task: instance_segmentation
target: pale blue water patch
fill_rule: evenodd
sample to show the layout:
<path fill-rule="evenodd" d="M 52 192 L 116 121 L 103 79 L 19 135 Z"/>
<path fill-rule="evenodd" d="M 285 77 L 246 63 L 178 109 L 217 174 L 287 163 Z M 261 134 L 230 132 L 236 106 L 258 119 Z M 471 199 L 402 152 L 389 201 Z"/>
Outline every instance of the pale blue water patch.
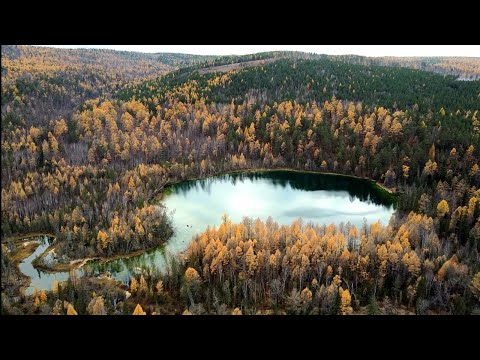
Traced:
<path fill-rule="evenodd" d="M 360 228 L 365 221 L 370 224 L 379 221 L 386 226 L 394 211 L 394 199 L 369 181 L 338 176 L 280 171 L 243 174 L 222 175 L 202 180 L 185 182 L 171 186 L 164 196 L 163 204 L 171 212 L 175 234 L 166 244 L 144 254 L 130 258 L 114 260 L 107 263 L 93 261 L 84 266 L 85 273 L 96 275 L 107 272 L 120 281 L 127 284 L 132 274 L 165 268 L 166 254 L 177 255 L 186 249 L 194 236 L 203 232 L 209 226 L 219 226 L 222 221 L 222 215 L 226 213 L 233 222 L 241 222 L 245 216 L 255 219 L 259 218 L 265 222 L 270 215 L 275 222 L 288 225 L 298 218 L 302 218 L 305 223 L 309 222 L 321 224 L 342 223 L 348 222 Z M 68 273 L 45 274 L 34 269 L 30 263 L 42 250 L 37 250 L 31 257 L 27 275 L 33 274 L 31 292 L 35 286 L 40 289 L 51 289 L 54 279 L 64 282 L 68 277 Z"/>
<path fill-rule="evenodd" d="M 93 263 L 87 267 L 97 274 L 108 271 L 117 279 L 127 284 L 132 274 L 153 269 L 165 269 L 166 254 L 176 255 L 186 250 L 194 235 L 204 232 L 208 226 L 219 226 L 222 221 L 222 216 L 225 212 L 233 222 L 241 222 L 245 216 L 266 221 L 269 216 L 276 222 L 288 225 L 300 217 L 306 222 L 325 224 L 348 222 L 360 228 L 364 222 L 371 223 L 379 221 L 384 225 L 388 223 L 394 211 L 393 203 L 377 188 L 365 180 L 316 174 L 307 174 L 279 171 L 260 173 L 223 175 L 202 180 L 190 181 L 172 186 L 162 202 L 172 214 L 175 233 L 167 244 L 145 254 L 133 258 L 117 260 L 104 264 Z"/>

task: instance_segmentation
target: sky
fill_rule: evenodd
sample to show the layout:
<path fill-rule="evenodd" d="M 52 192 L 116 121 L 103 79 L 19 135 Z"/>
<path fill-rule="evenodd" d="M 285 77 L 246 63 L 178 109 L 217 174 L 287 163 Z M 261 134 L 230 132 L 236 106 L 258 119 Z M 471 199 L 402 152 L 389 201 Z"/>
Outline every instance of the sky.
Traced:
<path fill-rule="evenodd" d="M 98 48 L 152 53 L 165 52 L 181 53 L 205 55 L 239 55 L 248 54 L 266 51 L 285 50 L 299 51 L 333 55 L 353 54 L 367 56 L 457 56 L 480 57 L 480 45 L 41 45 L 44 46 L 66 48 Z"/>

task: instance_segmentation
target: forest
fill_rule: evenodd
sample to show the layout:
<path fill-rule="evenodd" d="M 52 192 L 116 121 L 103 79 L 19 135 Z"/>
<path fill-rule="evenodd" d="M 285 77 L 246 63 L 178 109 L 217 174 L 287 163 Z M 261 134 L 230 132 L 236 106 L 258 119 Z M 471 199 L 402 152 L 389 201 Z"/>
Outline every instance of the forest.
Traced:
<path fill-rule="evenodd" d="M 215 58 L 181 54 L 146 54 L 100 50 L 66 50 L 25 46 L 2 46 L 2 126 L 1 141 L 2 179 L 2 285 L 2 313 L 13 314 L 383 314 L 478 314 L 480 303 L 480 60 L 476 58 L 372 58 L 279 52 Z M 399 196 L 397 209 L 389 224 L 366 224 L 361 228 L 343 224 L 311 224 L 298 220 L 289 225 L 245 217 L 241 223 L 231 223 L 227 213 L 219 227 L 207 227 L 193 238 L 184 257 L 171 257 L 167 271 L 149 271 L 132 277 L 127 287 L 102 276 L 71 277 L 68 281 L 28 296 L 21 291 L 26 280 L 17 267 L 22 258 L 22 235 L 47 232 L 55 237 L 54 261 L 37 260 L 37 267 L 53 271 L 85 258 L 108 258 L 148 250 L 166 242 L 175 233 L 168 209 L 161 204 L 163 188 L 179 181 L 250 169 L 291 169 L 349 175 L 372 180 Z"/>

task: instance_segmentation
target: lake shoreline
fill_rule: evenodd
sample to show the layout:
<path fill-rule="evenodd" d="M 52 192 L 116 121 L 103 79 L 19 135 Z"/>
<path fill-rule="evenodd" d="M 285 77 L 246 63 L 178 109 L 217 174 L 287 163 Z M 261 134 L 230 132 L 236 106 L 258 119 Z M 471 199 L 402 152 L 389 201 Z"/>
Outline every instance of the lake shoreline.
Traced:
<path fill-rule="evenodd" d="M 127 259 L 133 257 L 139 256 L 145 253 L 155 249 L 165 244 L 166 242 L 165 240 L 164 242 L 149 248 L 134 251 L 127 254 L 119 254 L 103 257 L 99 256 L 93 257 L 81 258 L 72 260 L 68 263 L 58 263 L 54 265 L 48 265 L 37 262 L 42 258 L 46 256 L 50 252 L 55 249 L 55 244 L 53 244 L 48 248 L 40 255 L 32 261 L 32 265 L 37 269 L 49 273 L 66 272 L 74 270 L 80 269 L 84 266 L 91 261 L 98 261 L 104 264 L 116 260 L 123 259 Z"/>
<path fill-rule="evenodd" d="M 240 169 L 216 173 L 212 173 L 206 176 L 189 178 L 186 179 L 168 182 L 164 184 L 162 190 L 170 186 L 180 184 L 180 183 L 193 181 L 202 180 L 212 177 L 234 174 L 243 173 L 270 172 L 276 172 L 281 171 L 288 172 L 301 173 L 322 175 L 342 177 L 353 179 L 361 180 L 370 182 L 374 185 L 378 186 L 378 188 L 386 192 L 391 195 L 396 196 L 399 194 L 395 188 L 390 188 L 370 178 L 366 177 L 361 177 L 353 175 L 348 175 L 330 172 L 325 172 L 313 170 L 305 170 L 286 168 L 248 168 L 246 169 Z"/>
<path fill-rule="evenodd" d="M 103 264 L 116 260 L 135 257 L 156 249 L 168 242 L 170 238 L 152 247 L 131 252 L 127 254 L 118 254 L 106 257 L 96 256 L 71 260 L 67 263 L 57 263 L 52 265 L 44 264 L 41 260 L 54 250 L 57 245 L 55 234 L 47 232 L 36 232 L 18 235 L 4 239 L 2 243 L 12 241 L 16 243 L 25 243 L 27 239 L 39 236 L 48 236 L 54 239 L 53 243 L 41 254 L 31 261 L 34 268 L 48 273 L 68 272 L 74 270 L 80 269 L 86 264 L 91 261 L 98 261 Z M 391 196 L 397 196 L 398 194 L 395 189 L 391 189 L 369 178 L 365 178 L 352 175 L 346 175 L 328 172 L 324 172 L 312 170 L 304 170 L 285 168 L 276 168 L 272 169 L 266 168 L 250 168 L 248 169 L 239 169 L 223 172 L 207 174 L 207 176 L 190 178 L 183 180 L 168 182 L 158 189 L 158 191 L 150 200 L 162 201 L 166 189 L 171 186 L 187 182 L 202 180 L 218 176 L 226 175 L 239 174 L 269 173 L 276 172 L 287 172 L 303 174 L 310 174 L 337 177 L 341 177 L 365 181 L 369 182 L 372 186 L 377 187 L 377 190 L 387 193 Z M 16 264 L 17 269 L 20 262 Z M 24 274 L 21 274 L 24 276 L 29 277 Z"/>
<path fill-rule="evenodd" d="M 14 242 L 15 243 L 23 243 L 28 239 L 34 237 L 46 236 L 50 237 L 55 238 L 55 235 L 53 233 L 47 232 L 36 231 L 36 232 L 17 234 L 2 239 L 2 243 Z"/>

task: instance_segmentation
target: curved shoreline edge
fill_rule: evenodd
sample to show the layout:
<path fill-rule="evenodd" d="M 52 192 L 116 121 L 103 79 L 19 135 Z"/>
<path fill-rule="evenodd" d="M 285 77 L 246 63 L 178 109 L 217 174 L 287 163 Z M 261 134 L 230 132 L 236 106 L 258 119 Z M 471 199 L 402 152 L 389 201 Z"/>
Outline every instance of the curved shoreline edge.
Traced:
<path fill-rule="evenodd" d="M 106 257 L 90 257 L 71 260 L 70 263 L 62 263 L 51 266 L 39 263 L 39 260 L 44 257 L 56 247 L 56 238 L 54 234 L 47 232 L 33 232 L 20 235 L 16 235 L 3 239 L 2 244 L 11 241 L 16 243 L 20 242 L 23 243 L 28 239 L 33 237 L 46 236 L 51 237 L 55 240 L 45 251 L 32 261 L 32 265 L 37 269 L 48 273 L 65 272 L 80 269 L 86 264 L 91 261 L 99 261 L 103 263 L 107 263 L 114 260 L 121 259 L 125 259 L 138 256 L 164 245 L 170 239 L 167 239 L 158 245 L 148 248 L 139 250 L 126 254 L 119 254 Z M 360 177 L 353 175 L 347 175 L 328 172 L 324 172 L 312 170 L 305 170 L 285 168 L 276 168 L 272 169 L 266 168 L 247 168 L 209 174 L 207 176 L 191 178 L 176 181 L 168 182 L 161 187 L 159 192 L 152 197 L 150 201 L 154 199 L 168 187 L 185 182 L 196 181 L 206 179 L 212 177 L 226 175 L 244 173 L 248 174 L 255 173 L 280 172 L 281 171 L 286 172 L 332 176 L 341 177 L 365 181 L 369 182 L 372 186 L 376 187 L 379 191 L 385 192 L 390 196 L 397 197 L 398 193 L 395 189 L 391 189 L 380 183 L 366 177 Z M 23 259 L 15 265 L 17 266 L 25 259 Z M 30 278 L 26 275 L 22 273 L 23 276 Z M 27 257 L 31 255 L 33 251 Z"/>

